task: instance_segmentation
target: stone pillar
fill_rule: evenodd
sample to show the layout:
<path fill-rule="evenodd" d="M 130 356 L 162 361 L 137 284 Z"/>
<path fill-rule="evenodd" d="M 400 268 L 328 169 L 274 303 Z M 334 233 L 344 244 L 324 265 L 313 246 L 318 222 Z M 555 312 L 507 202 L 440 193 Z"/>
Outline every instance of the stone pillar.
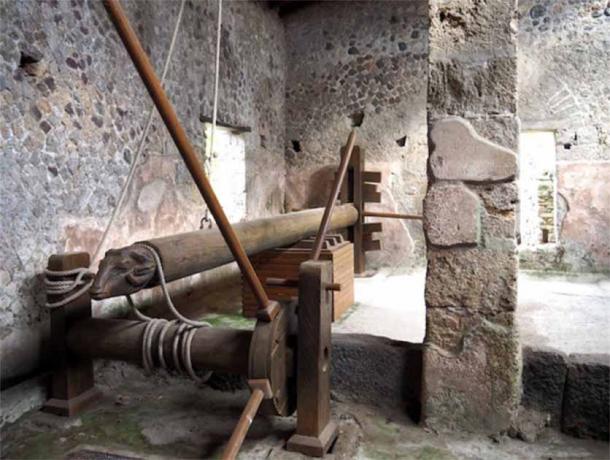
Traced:
<path fill-rule="evenodd" d="M 515 322 L 517 268 L 515 218 L 518 195 L 516 183 L 519 124 L 516 115 L 517 90 L 516 33 L 516 1 L 512 0 L 430 0 L 430 42 L 428 99 L 429 167 L 429 187 L 424 206 L 424 222 L 428 247 L 428 265 L 426 283 L 427 331 L 425 342 L 422 405 L 424 423 L 437 431 L 462 430 L 493 433 L 508 429 L 520 395 L 520 351 Z"/>

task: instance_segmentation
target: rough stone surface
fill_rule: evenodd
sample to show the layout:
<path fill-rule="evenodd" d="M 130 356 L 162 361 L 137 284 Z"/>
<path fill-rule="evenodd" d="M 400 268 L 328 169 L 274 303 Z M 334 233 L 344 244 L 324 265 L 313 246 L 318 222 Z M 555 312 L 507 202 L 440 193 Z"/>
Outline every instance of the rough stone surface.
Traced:
<path fill-rule="evenodd" d="M 491 142 L 478 135 L 473 128 L 466 120 L 456 117 L 450 117 L 436 122 L 430 132 L 431 149 L 430 166 L 435 179 L 474 181 L 472 182 L 483 182 L 513 179 L 517 172 L 517 157 L 512 151 Z"/>
<path fill-rule="evenodd" d="M 461 244 L 478 244 L 480 235 L 480 205 L 478 196 L 462 185 L 446 184 L 440 183 L 432 186 L 427 193 L 424 205 L 424 227 L 429 243 L 438 246 L 451 246 Z"/>
<path fill-rule="evenodd" d="M 523 392 L 521 404 L 527 409 L 535 410 L 541 413 L 547 413 L 550 417 L 550 423 L 554 426 L 560 426 L 564 390 L 567 372 L 567 357 L 564 353 L 548 348 L 534 348 L 525 346 L 523 350 L 523 365 L 522 378 Z"/>
<path fill-rule="evenodd" d="M 550 415 L 534 410 L 528 409 L 520 405 L 508 433 L 511 437 L 520 439 L 530 443 L 535 442 L 542 433 L 549 422 Z"/>
<path fill-rule="evenodd" d="M 50 254 L 67 251 L 94 251 L 113 211 L 139 143 L 152 102 L 100 2 L 67 1 L 17 2 L 3 0 L 0 4 L 0 170 L 0 221 L 2 265 L 0 272 L 0 343 L 3 385 L 25 377 L 45 363 L 44 340 L 47 322 L 41 273 Z M 248 217 L 282 212 L 284 200 L 284 97 L 286 56 L 283 25 L 277 13 L 261 2 L 227 2 L 224 12 L 219 103 L 219 121 L 252 128 L 252 133 L 244 134 L 246 149 Z M 105 250 L 150 237 L 197 229 L 206 209 L 160 118 L 155 116 L 124 205 L 111 229 Z M 214 2 L 187 2 L 165 86 L 196 151 L 203 151 L 203 130 L 199 114 L 211 116 L 217 7 Z M 181 2 L 152 2 L 124 1 L 124 8 L 156 70 L 161 72 Z M 94 305 L 97 315 L 109 310 L 108 303 Z M 164 192 L 157 186 L 165 183 Z"/>
<path fill-rule="evenodd" d="M 610 355 L 597 355 L 571 355 L 569 359 L 563 409 L 562 430 L 566 433 L 579 437 L 609 440 L 610 388 Z"/>
<path fill-rule="evenodd" d="M 422 362 L 422 345 L 394 341 L 379 337 L 356 334 L 333 334 L 331 383 L 334 397 L 340 400 L 344 399 L 361 403 L 371 403 L 377 406 L 402 407 L 416 420 L 420 419 L 420 393 Z"/>
<path fill-rule="evenodd" d="M 440 431 L 464 430 L 473 432 L 496 433 L 508 429 L 515 409 L 518 403 L 521 360 L 511 313 L 505 313 L 486 319 L 463 308 L 435 308 L 427 307 L 428 329 L 424 359 L 422 415 L 426 424 Z"/>
<path fill-rule="evenodd" d="M 513 311 L 516 306 L 516 288 L 517 260 L 514 253 L 503 249 L 467 248 L 429 250 L 428 268 L 426 284 L 426 306 L 431 307 L 465 307 L 474 312 L 485 314 L 493 314 L 504 311 Z"/>
<path fill-rule="evenodd" d="M 286 100 L 286 158 L 287 170 L 286 211 L 325 205 L 334 171 L 339 163 L 339 152 L 353 126 L 357 128 L 357 143 L 365 149 L 367 170 L 382 171 L 381 205 L 369 204 L 366 209 L 404 213 L 420 214 L 427 184 L 426 170 L 427 150 L 426 115 L 427 54 L 427 1 L 386 1 L 381 8 L 379 2 L 314 2 L 286 17 L 288 57 Z M 425 242 L 420 222 L 389 219 L 383 219 L 382 250 L 367 253 L 367 268 L 423 266 L 425 257 Z"/>
<path fill-rule="evenodd" d="M 430 26 L 429 49 L 428 119 L 430 150 L 429 170 L 430 194 L 442 180 L 467 182 L 470 190 L 480 196 L 480 240 L 475 247 L 454 246 L 445 248 L 429 245 L 425 296 L 426 300 L 427 332 L 425 341 L 422 404 L 423 423 L 435 430 L 466 430 L 490 433 L 507 432 L 517 409 L 520 397 L 520 348 L 514 322 L 517 262 L 516 256 L 515 217 L 518 192 L 514 180 L 517 173 L 517 157 L 513 152 L 518 146 L 516 39 L 516 2 L 476 2 L 465 0 L 430 0 L 429 5 Z"/>

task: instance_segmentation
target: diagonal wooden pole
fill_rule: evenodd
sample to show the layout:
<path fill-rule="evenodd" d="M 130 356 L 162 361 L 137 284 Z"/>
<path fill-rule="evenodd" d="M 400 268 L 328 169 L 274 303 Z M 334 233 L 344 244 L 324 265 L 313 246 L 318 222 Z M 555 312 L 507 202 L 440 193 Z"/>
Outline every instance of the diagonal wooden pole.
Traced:
<path fill-rule="evenodd" d="M 164 91 L 149 59 L 122 8 L 119 0 L 104 0 L 104 5 L 121 39 L 161 116 L 194 181 L 212 214 L 227 245 L 230 249 L 244 277 L 248 283 L 259 304 L 259 319 L 270 321 L 277 313 L 277 303 L 270 301 L 226 215 L 212 188 L 194 149 L 190 143 L 167 96 Z"/>
<path fill-rule="evenodd" d="M 311 255 L 311 260 L 317 260 L 319 259 L 324 241 L 338 196 L 348 168 L 355 142 L 356 130 L 351 130 L 344 153 L 341 158 L 340 165 L 334 180 L 333 186 L 326 205 L 324 213 L 314 244 Z"/>

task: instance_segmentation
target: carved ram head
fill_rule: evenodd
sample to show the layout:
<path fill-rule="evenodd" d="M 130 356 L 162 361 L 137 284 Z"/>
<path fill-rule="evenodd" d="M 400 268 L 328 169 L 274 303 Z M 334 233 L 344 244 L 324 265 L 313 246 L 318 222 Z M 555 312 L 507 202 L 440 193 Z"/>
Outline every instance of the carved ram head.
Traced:
<path fill-rule="evenodd" d="M 140 290 L 154 279 L 156 272 L 156 267 L 154 259 L 151 253 L 145 247 L 134 245 L 120 249 L 107 251 L 101 263 L 93 284 L 90 290 L 90 294 L 92 298 L 98 300 L 111 297 L 131 294 Z"/>

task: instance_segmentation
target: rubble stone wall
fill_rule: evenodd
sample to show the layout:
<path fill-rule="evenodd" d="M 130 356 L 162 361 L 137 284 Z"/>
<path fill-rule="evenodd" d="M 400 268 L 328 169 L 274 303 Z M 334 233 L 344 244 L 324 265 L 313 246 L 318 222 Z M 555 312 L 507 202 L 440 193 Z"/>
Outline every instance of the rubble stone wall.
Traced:
<path fill-rule="evenodd" d="M 49 365 L 41 361 L 49 329 L 41 275 L 50 254 L 69 251 L 94 251 L 114 209 L 140 140 L 152 103 L 100 1 L 71 0 L 18 1 L 0 1 L 0 209 L 0 251 L 3 259 L 0 269 L 0 341 L 3 386 L 16 382 Z M 246 134 L 247 212 L 249 218 L 282 212 L 284 201 L 284 115 L 285 55 L 283 25 L 277 13 L 261 2 L 225 2 L 223 16 L 219 106 L 219 121 L 253 129 Z M 133 182 L 104 249 L 121 246 L 150 237 L 198 229 L 205 212 L 204 205 L 159 116 L 155 115 Z M 204 129 L 199 116 L 212 116 L 217 2 L 187 1 L 165 87 L 195 148 L 202 153 Z M 162 71 L 181 2 L 155 1 L 122 1 L 131 22 L 159 75 Z M 103 314 L 98 303 L 94 314 Z"/>
<path fill-rule="evenodd" d="M 427 238 L 426 331 L 423 368 L 422 413 L 424 423 L 435 430 L 461 430 L 494 433 L 506 430 L 509 426 L 520 397 L 520 351 L 514 318 L 516 303 L 517 266 L 515 224 L 518 191 L 516 183 L 519 124 L 516 114 L 517 103 L 516 1 L 430 0 L 430 20 L 428 102 L 429 132 L 429 186 L 424 205 L 424 226 Z"/>
<path fill-rule="evenodd" d="M 606 226 L 610 219 L 610 196 L 608 191 L 610 156 L 610 61 L 607 54 L 610 43 L 610 4 L 605 0 L 558 0 L 551 2 L 540 0 L 519 0 L 518 60 L 519 70 L 519 113 L 524 129 L 546 130 L 555 132 L 557 161 L 558 222 L 559 238 L 556 246 L 524 251 L 521 264 L 526 268 L 577 271 L 610 271 L 610 240 Z"/>
<path fill-rule="evenodd" d="M 338 166 L 340 147 L 344 145 L 353 126 L 357 129 L 357 144 L 364 149 L 366 170 L 382 171 L 381 204 L 367 204 L 367 209 L 420 214 L 427 184 L 426 171 L 427 146 L 426 137 L 427 25 L 427 2 L 422 0 L 409 1 L 315 2 L 286 17 L 286 32 L 288 52 L 286 106 L 286 163 L 287 167 L 286 210 L 290 211 L 325 205 L 335 170 Z M 383 219 L 382 250 L 367 253 L 367 267 L 371 269 L 382 267 L 414 267 L 424 265 L 425 245 L 420 222 Z"/>

